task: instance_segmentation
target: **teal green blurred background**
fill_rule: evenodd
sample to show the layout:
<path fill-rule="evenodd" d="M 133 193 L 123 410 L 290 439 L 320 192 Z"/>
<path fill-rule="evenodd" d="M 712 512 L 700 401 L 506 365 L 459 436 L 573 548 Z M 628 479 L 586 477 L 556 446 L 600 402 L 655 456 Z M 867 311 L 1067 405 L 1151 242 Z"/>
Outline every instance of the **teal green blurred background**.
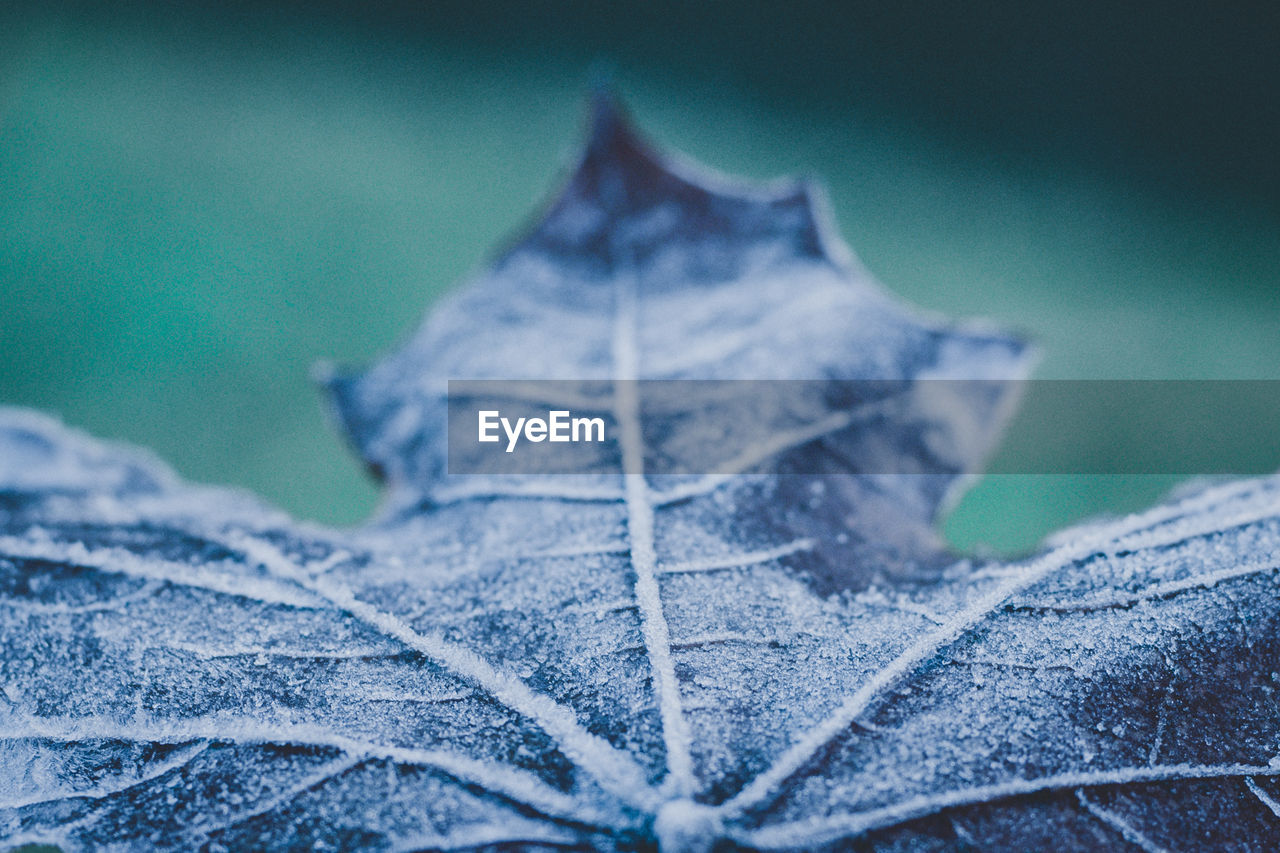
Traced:
<path fill-rule="evenodd" d="M 250 488 L 301 517 L 345 526 L 372 512 L 377 492 L 327 420 L 307 374 L 318 359 L 365 364 L 409 334 L 425 308 L 520 231 L 564 175 L 581 141 L 585 91 L 603 64 L 649 137 L 726 172 L 762 179 L 802 172 L 826 183 L 841 230 L 863 262 L 894 292 L 931 312 L 992 319 L 1034 338 L 1044 355 L 1037 376 L 1087 378 L 1280 378 L 1280 221 L 1274 13 L 1261 7 L 1205 22 L 1177 3 L 1158 20 L 1079 7 L 1019 14 L 1013 4 L 959 14 L 941 5 L 853 8 L 837 14 L 805 2 L 781 11 L 715 2 L 699 10 L 538 4 L 398 5 L 16 5 L 0 10 L 0 402 L 46 409 L 91 432 L 149 446 L 189 478 Z M 1179 477 L 996 477 L 982 480 L 946 520 L 945 533 L 961 548 L 1022 552 L 1055 527 L 1091 514 L 1134 510 L 1159 498 Z"/>

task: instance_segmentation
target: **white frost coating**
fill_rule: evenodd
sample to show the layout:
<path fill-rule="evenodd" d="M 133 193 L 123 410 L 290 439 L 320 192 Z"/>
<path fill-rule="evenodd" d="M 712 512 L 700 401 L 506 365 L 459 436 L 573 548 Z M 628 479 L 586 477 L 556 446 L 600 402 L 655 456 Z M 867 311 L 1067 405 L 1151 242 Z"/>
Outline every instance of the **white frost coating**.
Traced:
<path fill-rule="evenodd" d="M 1155 734 L 1148 752 L 1147 764 L 1152 766 L 1156 765 L 1159 759 L 1168 718 L 1166 708 L 1168 696 L 1167 690 L 1162 698 L 1158 714 L 1158 719 Z"/>
<path fill-rule="evenodd" d="M 861 416 L 872 414 L 876 407 L 870 406 L 851 412 L 837 412 L 827 416 L 808 426 L 776 434 L 768 440 L 749 447 L 723 464 L 723 474 L 733 475 L 741 473 L 789 450 L 801 447 L 828 435 L 847 428 Z"/>
<path fill-rule="evenodd" d="M 775 548 L 765 549 L 734 555 L 667 564 L 659 564 L 658 572 L 662 574 L 675 574 L 694 573 L 741 568 L 769 562 L 797 553 L 810 550 L 816 546 L 812 539 L 801 539 Z"/>
<path fill-rule="evenodd" d="M 881 595 L 867 599 L 873 603 L 893 610 L 918 616 L 938 626 L 946 623 L 946 617 L 924 606 L 915 603 L 905 598 L 891 598 Z"/>
<path fill-rule="evenodd" d="M 483 482 L 471 484 L 437 488 L 431 492 L 429 498 L 431 503 L 440 506 L 472 500 L 504 498 L 541 499 L 586 502 L 623 502 L 626 498 L 625 493 L 619 490 L 588 487 L 580 487 L 543 480 L 538 482 L 521 485 L 516 483 L 497 485 Z"/>
<path fill-rule="evenodd" d="M 579 840 L 578 836 L 565 830 L 558 830 L 528 821 L 511 821 L 518 826 L 508 827 L 474 826 L 450 833 L 419 836 L 388 848 L 394 853 L 419 853 L 425 850 L 450 852 L 455 851 L 472 851 L 485 848 L 514 849 L 522 845 L 571 846 Z"/>
<path fill-rule="evenodd" d="M 1175 581 L 1152 585 L 1136 592 L 1118 595 L 1112 593 L 1080 597 L 1074 600 L 1062 601 L 1032 599 L 1012 602 L 1014 606 L 1021 608 L 1052 610 L 1063 612 L 1078 612 L 1129 606 L 1142 601 L 1162 598 L 1186 591 L 1211 588 L 1225 581 L 1273 572 L 1280 570 L 1280 564 L 1250 562 L 1240 566 L 1216 571 Z"/>
<path fill-rule="evenodd" d="M 660 509 L 695 498 L 704 496 L 714 492 L 724 485 L 740 479 L 740 475 L 719 474 L 701 476 L 693 480 L 680 485 L 654 492 L 653 501 L 655 508 Z"/>
<path fill-rule="evenodd" d="M 1228 532 L 1236 528 L 1247 526 L 1269 518 L 1265 513 L 1261 515 L 1253 508 L 1229 515 L 1198 519 L 1199 524 L 1192 524 L 1188 518 L 1178 522 L 1180 513 L 1149 530 L 1140 530 L 1121 537 L 1107 549 L 1106 553 L 1128 550 L 1146 549 L 1181 544 L 1192 539 Z M 1227 484 L 1190 497 L 1179 503 L 1173 504 L 1172 508 L 1182 507 L 1185 515 L 1212 512 L 1216 504 L 1231 500 L 1258 489 L 1258 480 L 1246 480 L 1240 482 Z M 1273 491 L 1269 499 L 1260 504 L 1264 509 L 1276 507 L 1280 502 L 1280 491 Z M 1165 533 L 1165 527 L 1176 527 L 1180 535 L 1171 537 Z"/>
<path fill-rule="evenodd" d="M 547 559 L 596 555 L 623 554 L 629 552 L 629 544 L 622 542 L 614 543 L 591 544 L 575 547 L 550 548 L 524 553 L 516 553 L 505 555 L 505 559 L 524 560 Z"/>
<path fill-rule="evenodd" d="M 640 375 L 637 335 L 638 313 L 636 286 L 633 276 L 622 275 L 616 290 L 615 325 L 613 357 L 616 375 L 614 415 L 618 425 L 626 492 L 627 525 L 632 568 L 635 574 L 635 591 L 641 617 L 641 626 L 656 689 L 671 786 L 678 797 L 691 797 L 696 786 L 690 749 L 691 738 L 677 682 L 668 627 L 656 577 L 657 559 L 654 547 L 654 509 L 644 471 L 644 443 L 637 381 Z"/>
<path fill-rule="evenodd" d="M 450 396 L 460 398 L 482 395 L 489 398 L 500 397 L 534 404 L 547 409 L 564 408 L 576 411 L 609 412 L 616 406 L 611 394 L 595 397 L 575 392 L 566 387 L 571 383 L 533 383 L 522 381 L 485 380 L 482 384 L 468 386 L 465 382 L 451 385 Z"/>
<path fill-rule="evenodd" d="M 551 736 L 570 760 L 593 776 L 599 784 L 625 801 L 643 809 L 652 809 L 655 795 L 645 780 L 642 769 L 629 757 L 604 740 L 583 728 L 572 712 L 545 695 L 535 693 L 517 678 L 496 668 L 470 650 L 449 642 L 439 635 L 418 632 L 393 615 L 359 599 L 345 586 L 325 578 L 312 578 L 285 555 L 267 543 L 244 536 L 230 536 L 227 542 L 279 576 L 290 579 L 378 630 L 412 648 L 482 689 L 497 701 L 534 722 Z"/>
<path fill-rule="evenodd" d="M 947 809 L 1047 791 L 1094 786 L 1184 780 L 1280 775 L 1280 768 L 1268 766 L 1238 765 L 1200 765 L 1180 764 L 1149 767 L 1124 768 L 1096 773 L 1068 773 L 937 793 L 905 800 L 890 806 L 855 813 L 775 825 L 736 834 L 739 841 L 764 849 L 806 849 L 939 813 Z"/>
<path fill-rule="evenodd" d="M 149 598 L 162 588 L 162 584 L 158 582 L 148 582 L 134 592 L 97 602 L 80 605 L 46 604 L 16 600 L 8 601 L 0 601 L 0 607 L 27 614 L 37 615 L 57 615 L 111 611 L 120 609 L 134 602 Z"/>
<path fill-rule="evenodd" d="M 1147 853 L 1168 853 L 1167 849 L 1156 844 L 1116 813 L 1100 806 L 1088 799 L 1083 789 L 1077 789 L 1076 796 L 1081 806 L 1094 816 L 1114 830 L 1121 834 L 1124 839 Z"/>
<path fill-rule="evenodd" d="M 213 647 L 180 642 L 167 644 L 166 648 L 187 652 L 203 659 L 212 659 L 234 657 L 270 657 L 342 661 L 396 656 L 397 652 L 371 647 L 364 648 L 358 647 L 334 651 L 324 651 L 301 649 L 293 649 L 285 647 L 245 646 Z"/>
<path fill-rule="evenodd" d="M 52 796 L 37 795 L 26 797 L 18 797 L 0 801 L 0 809 L 18 809 L 37 804 L 54 802 L 73 799 L 91 799 L 100 800 L 119 793 L 166 774 L 173 770 L 184 766 L 207 749 L 210 744 L 206 741 L 193 744 L 187 748 L 175 750 L 172 756 L 163 761 L 153 763 L 147 767 L 145 772 L 136 777 L 125 777 L 118 786 L 101 786 L 85 789 L 65 790 Z M 6 732 L 4 738 L 21 736 L 15 733 Z"/>
<path fill-rule="evenodd" d="M 199 566 L 149 557 L 145 558 L 121 548 L 87 548 L 81 543 L 61 543 L 32 538 L 0 536 L 0 550 L 8 556 L 24 559 L 42 560 L 80 566 L 152 581 L 159 581 L 242 597 L 259 602 L 301 608 L 324 607 L 326 602 L 290 584 L 281 584 L 269 578 L 257 578 L 219 570 L 218 564 L 210 562 Z"/>
<path fill-rule="evenodd" d="M 782 756 L 721 807 L 727 816 L 738 815 L 776 795 L 780 785 L 803 768 L 817 751 L 850 727 L 881 693 L 955 640 L 1018 593 L 1064 567 L 1122 541 L 1136 540 L 1138 532 L 1209 507 L 1257 486 L 1247 482 L 1222 486 L 1178 503 L 1150 510 L 1094 530 L 1086 540 L 1063 546 L 1030 563 L 1025 570 L 978 598 L 972 605 L 914 643 L 843 702 L 834 714 L 803 734 Z M 1173 543 L 1217 527 L 1212 522 L 1193 517 L 1160 530 L 1163 535 L 1144 534 L 1143 547 L 1155 547 L 1163 543 Z M 1262 505 L 1232 517 L 1235 524 L 1244 524 L 1246 518 L 1260 520 L 1280 514 L 1280 496 L 1276 496 Z"/>
<path fill-rule="evenodd" d="M 653 499 L 654 505 L 658 508 L 713 492 L 721 486 L 737 480 L 741 474 L 766 461 L 849 427 L 862 417 L 868 417 L 880 411 L 880 404 L 869 404 L 849 412 L 836 412 L 807 427 L 788 431 L 772 436 L 770 440 L 748 448 L 738 455 L 718 465 L 720 472 L 699 477 L 685 484 L 656 492 Z"/>
<path fill-rule="evenodd" d="M 217 825 L 201 824 L 193 827 L 193 831 L 199 835 L 207 835 L 239 825 L 262 815 L 267 814 L 293 801 L 303 794 L 329 781 L 337 778 L 368 760 L 369 756 L 359 754 L 349 755 L 323 765 L 320 769 L 271 797 L 267 798 L 252 808 L 232 815 L 229 820 Z"/>
<path fill-rule="evenodd" d="M 1253 777 L 1245 777 L 1245 784 L 1255 797 L 1263 804 L 1278 818 L 1280 818 L 1280 801 L 1277 800 L 1259 786 Z"/>
<path fill-rule="evenodd" d="M 181 761 L 166 762 L 162 773 L 184 765 L 215 742 L 249 745 L 287 744 L 338 749 L 357 762 L 380 758 L 408 765 L 429 767 L 547 814 L 589 823 L 607 825 L 611 822 L 587 803 L 549 787 L 532 774 L 509 767 L 500 768 L 450 751 L 389 746 L 345 736 L 321 727 L 305 725 L 282 725 L 241 718 L 199 718 L 177 721 L 137 722 L 125 725 L 112 720 L 44 718 L 6 721 L 6 739 L 29 738 L 71 743 L 89 739 L 116 739 L 152 743 L 182 743 L 194 740 L 208 741 L 197 750 L 184 752 Z"/>
<path fill-rule="evenodd" d="M 729 643 L 736 643 L 750 645 L 757 645 L 775 642 L 775 637 L 754 636 L 732 632 L 721 632 L 721 633 L 698 635 L 672 641 L 671 645 L 672 649 L 700 647 Z"/>
<path fill-rule="evenodd" d="M 84 488 L 88 478 L 96 490 L 113 491 L 125 489 L 137 473 L 143 472 L 154 485 L 169 489 L 177 483 L 175 475 L 151 453 L 127 445 L 88 440 L 84 433 L 66 426 L 48 415 L 9 406 L 0 406 L 0 482 L 15 490 L 46 491 L 76 491 Z M 29 443 L 22 441 L 29 436 L 53 436 L 57 438 L 32 454 Z M 14 452 L 14 445 L 27 445 Z"/>
<path fill-rule="evenodd" d="M 1115 542 L 1105 553 L 1151 547 L 1142 537 L 1157 535 L 1160 526 L 1192 513 L 1211 511 L 1214 505 L 1232 500 L 1242 500 L 1252 497 L 1251 493 L 1260 493 L 1275 489 L 1274 483 L 1266 478 L 1251 478 L 1210 487 L 1163 505 L 1168 512 L 1167 516 L 1124 535 L 1123 542 Z M 1118 522 L 1109 519 L 1074 526 L 1054 534 L 1045 541 L 1056 548 L 1063 547 L 1087 537 L 1092 539 L 1101 531 L 1113 529 Z M 1174 540 L 1169 544 L 1176 544 L 1179 540 Z M 1169 541 L 1160 537 L 1161 542 Z"/>

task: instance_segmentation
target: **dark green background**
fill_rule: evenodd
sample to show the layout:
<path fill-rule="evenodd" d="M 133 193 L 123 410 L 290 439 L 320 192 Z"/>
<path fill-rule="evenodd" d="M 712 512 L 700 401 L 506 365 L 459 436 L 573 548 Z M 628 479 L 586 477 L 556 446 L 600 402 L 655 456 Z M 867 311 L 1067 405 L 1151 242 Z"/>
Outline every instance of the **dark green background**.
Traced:
<path fill-rule="evenodd" d="M 93 432 L 150 446 L 190 478 L 247 486 L 308 519 L 351 524 L 372 510 L 376 493 L 326 421 L 307 374 L 317 358 L 364 364 L 408 333 L 426 306 L 519 230 L 562 177 L 581 138 L 584 91 L 604 66 L 649 136 L 724 171 L 760 178 L 801 172 L 826 182 L 843 232 L 867 266 L 907 300 L 947 315 L 989 317 L 1030 334 L 1044 351 L 1040 377 L 1280 378 L 1280 13 L 1277 5 L 945 3 L 823 4 L 416 4 L 13 4 L 0 6 L 0 401 L 46 408 Z M 1007 477 L 985 479 L 953 513 L 945 529 L 959 546 L 1025 550 L 1053 527 L 1090 513 L 1135 509 L 1159 497 L 1178 477 Z M 1051 428 L 1031 417 L 1013 429 Z"/>

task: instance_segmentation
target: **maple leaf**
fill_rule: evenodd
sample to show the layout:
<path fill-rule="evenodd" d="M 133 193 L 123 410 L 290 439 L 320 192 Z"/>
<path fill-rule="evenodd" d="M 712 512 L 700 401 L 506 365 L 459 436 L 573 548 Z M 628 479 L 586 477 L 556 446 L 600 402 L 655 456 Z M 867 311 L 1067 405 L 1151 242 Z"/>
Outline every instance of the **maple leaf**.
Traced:
<path fill-rule="evenodd" d="M 879 849 L 1214 846 L 1266 850 L 1280 820 L 1280 478 L 1253 479 L 1202 490 L 1136 516 L 1072 529 L 1027 562 L 978 564 L 949 555 L 933 532 L 940 506 L 982 459 L 1008 410 L 1002 394 L 973 404 L 965 423 L 887 424 L 904 453 L 931 453 L 928 475 L 853 474 L 843 454 L 872 428 L 834 405 L 819 429 L 782 437 L 736 473 L 654 479 L 643 474 L 642 408 L 632 380 L 1020 376 L 1027 367 L 1025 345 L 995 331 L 929 321 L 886 296 L 838 242 L 808 185 L 752 189 L 653 154 L 601 97 L 582 163 L 531 233 L 436 311 L 407 346 L 362 375 L 328 377 L 336 408 L 359 452 L 388 485 L 389 503 L 378 521 L 348 532 L 303 525 L 241 493 L 185 484 L 143 453 L 97 442 L 29 411 L 0 412 L 0 838 L 8 844 L 229 849 L 711 848 L 810 849 L 828 844 Z M 618 450 L 573 476 L 447 475 L 447 379 L 605 379 Z"/>

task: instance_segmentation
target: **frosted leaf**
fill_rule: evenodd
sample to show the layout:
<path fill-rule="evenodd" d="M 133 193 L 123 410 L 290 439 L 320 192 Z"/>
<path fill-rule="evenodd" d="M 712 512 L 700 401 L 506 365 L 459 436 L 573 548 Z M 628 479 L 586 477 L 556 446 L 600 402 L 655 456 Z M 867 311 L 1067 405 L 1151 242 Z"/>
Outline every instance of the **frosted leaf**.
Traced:
<path fill-rule="evenodd" d="M 860 435 L 857 423 L 786 446 L 744 475 L 660 481 L 603 467 L 576 476 L 510 479 L 444 475 L 445 381 L 451 378 L 683 379 L 1020 376 L 1027 364 L 1023 344 L 993 331 L 934 322 L 896 304 L 840 248 L 805 185 L 752 190 L 652 154 L 602 98 L 583 163 L 531 233 L 437 311 L 406 347 L 362 375 L 329 379 L 339 413 L 361 455 L 385 477 L 394 499 L 381 520 L 351 532 L 304 526 L 240 493 L 187 485 L 140 453 L 96 442 L 31 412 L 0 412 L 0 840 L 90 850 L 106 844 L 174 849 L 707 848 L 801 849 L 855 843 L 869 849 L 1174 847 L 1190 837 L 1200 846 L 1266 850 L 1280 814 L 1280 478 L 1249 480 L 1192 493 L 1139 515 L 1058 534 L 1053 547 L 1023 563 L 976 565 L 950 558 L 932 531 L 940 505 L 993 443 L 1007 406 L 992 399 L 955 423 L 899 424 L 904 451 L 934 454 L 930 476 L 858 476 L 841 467 L 840 449 Z M 633 452 L 638 402 L 616 393 L 610 400 L 623 456 Z M 783 474 L 800 454 L 829 460 L 819 475 Z"/>

